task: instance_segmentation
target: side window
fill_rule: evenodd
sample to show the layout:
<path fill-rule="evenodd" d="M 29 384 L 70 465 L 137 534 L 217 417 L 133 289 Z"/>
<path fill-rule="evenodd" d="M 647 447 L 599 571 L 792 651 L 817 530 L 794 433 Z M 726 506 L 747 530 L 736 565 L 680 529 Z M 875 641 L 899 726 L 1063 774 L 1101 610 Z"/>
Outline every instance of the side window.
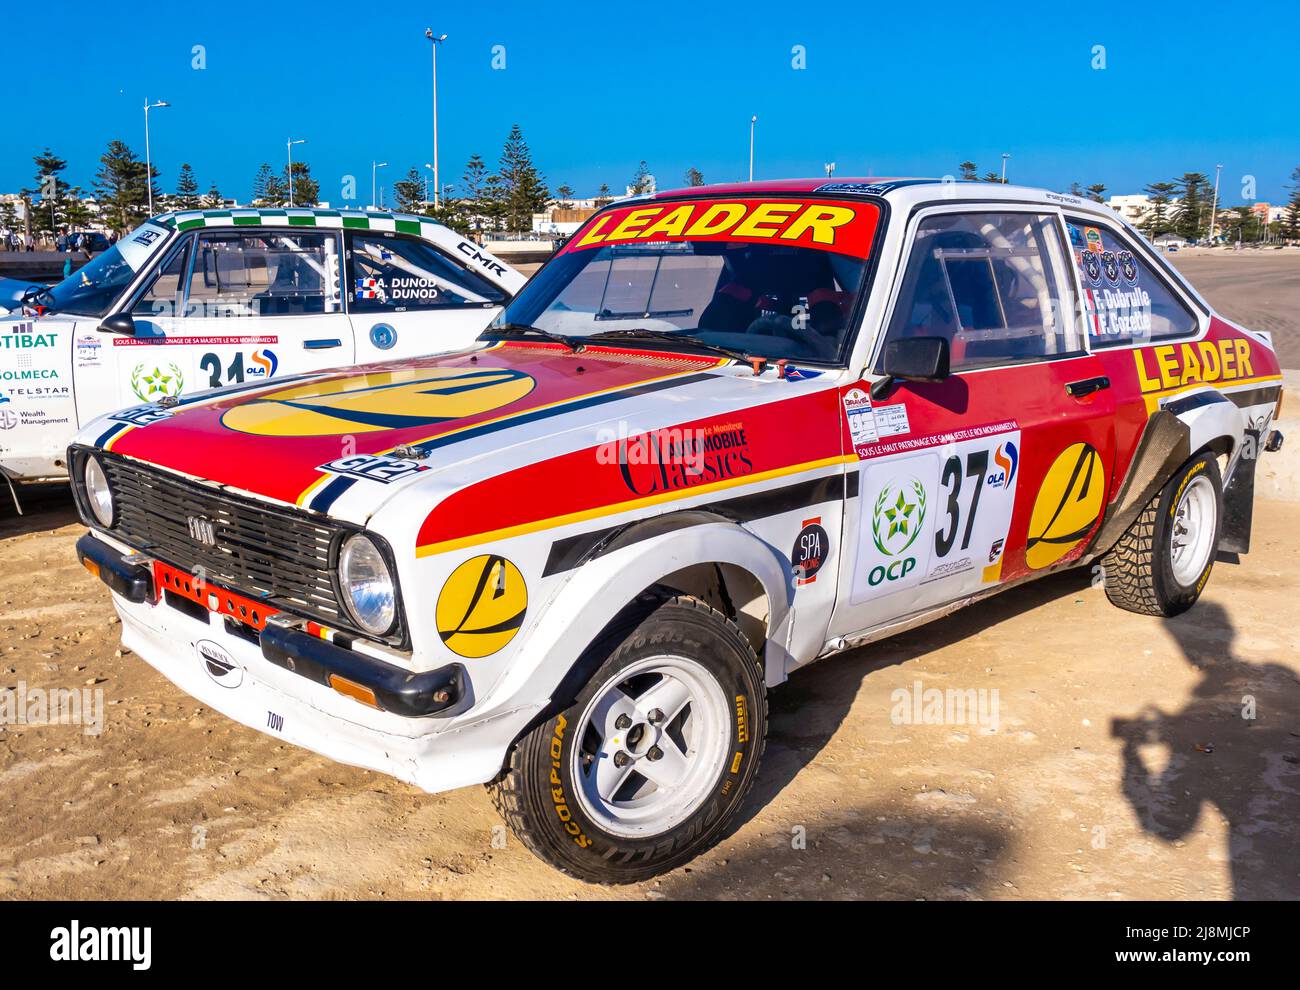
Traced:
<path fill-rule="evenodd" d="M 397 235 L 351 233 L 348 256 L 348 278 L 351 311 L 361 313 L 395 312 L 469 306 L 494 306 L 505 302 L 505 293 L 482 277 L 461 267 L 427 241 Z"/>
<path fill-rule="evenodd" d="M 168 254 L 147 286 L 141 293 L 132 309 L 133 315 L 150 317 L 173 316 L 180 315 L 182 297 L 190 250 L 193 240 L 193 236 L 185 236 Z"/>
<path fill-rule="evenodd" d="M 1067 218 L 1067 227 L 1084 294 L 1084 312 L 1090 340 L 1094 347 L 1140 344 L 1195 334 L 1200 329 L 1197 318 L 1156 273 L 1147 260 L 1111 229 L 1086 219 Z"/>
<path fill-rule="evenodd" d="M 948 338 L 953 371 L 1054 358 L 1080 353 L 1084 349 L 1058 223 L 1051 214 L 1011 213 L 944 213 L 924 218 L 917 229 L 886 339 L 916 336 L 940 336 Z"/>
<path fill-rule="evenodd" d="M 185 304 L 185 316 L 232 317 L 323 314 L 339 311 L 337 235 L 329 232 L 264 231 L 216 231 L 197 235 Z"/>

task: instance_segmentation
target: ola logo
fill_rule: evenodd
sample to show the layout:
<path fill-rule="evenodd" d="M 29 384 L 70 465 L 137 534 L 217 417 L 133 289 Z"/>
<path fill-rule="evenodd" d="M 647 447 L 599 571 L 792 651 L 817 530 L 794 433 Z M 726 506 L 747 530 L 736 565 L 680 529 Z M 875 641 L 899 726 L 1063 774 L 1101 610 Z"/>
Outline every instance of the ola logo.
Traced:
<path fill-rule="evenodd" d="M 239 432 L 263 436 L 296 437 L 336 435 L 430 426 L 495 410 L 530 394 L 536 382 L 520 370 L 436 368 L 432 369 L 409 369 L 361 374 L 290 387 L 259 396 L 224 412 L 222 425 Z"/>
<path fill-rule="evenodd" d="M 1105 477 L 1100 455 L 1091 445 L 1077 442 L 1065 449 L 1051 465 L 1036 497 L 1030 520 L 1026 550 L 1026 564 L 1033 569 L 1040 569 L 1055 563 L 1079 546 L 1091 531 L 1103 508 L 1105 492 Z"/>
<path fill-rule="evenodd" d="M 436 607 L 436 624 L 442 642 L 454 653 L 467 658 L 487 657 L 505 647 L 521 628 L 527 607 L 527 591 L 523 577 L 515 564 L 497 555 L 480 555 L 464 562 L 451 573 L 440 592 Z"/>

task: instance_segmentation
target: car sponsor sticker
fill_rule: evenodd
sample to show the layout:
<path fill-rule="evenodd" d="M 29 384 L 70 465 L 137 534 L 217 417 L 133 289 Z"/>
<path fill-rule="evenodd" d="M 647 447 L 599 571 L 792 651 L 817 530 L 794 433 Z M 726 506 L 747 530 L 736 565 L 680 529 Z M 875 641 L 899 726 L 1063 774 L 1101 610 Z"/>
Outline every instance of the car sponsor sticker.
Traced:
<path fill-rule="evenodd" d="M 528 599 L 527 590 L 522 574 L 513 562 L 493 553 L 470 558 L 458 566 L 448 577 L 439 593 L 435 613 L 436 625 L 440 639 L 451 652 L 468 659 L 482 658 L 498 652 L 511 642 L 522 626 L 527 609 Z"/>
<path fill-rule="evenodd" d="M 814 517 L 803 521 L 801 530 L 797 536 L 791 555 L 792 568 L 799 586 L 814 583 L 817 574 L 825 563 L 830 550 L 830 543 L 828 535 L 821 523 L 820 517 Z"/>
<path fill-rule="evenodd" d="M 1014 507 L 1021 435 L 1015 431 L 942 444 L 907 456 L 874 460 L 863 467 L 859 529 L 849 602 L 854 604 L 944 581 L 943 597 L 960 594 L 1000 580 L 1000 547 L 1005 544 Z"/>
<path fill-rule="evenodd" d="M 107 417 L 109 421 L 125 423 L 138 427 L 143 427 L 170 417 L 172 413 L 155 403 L 128 408 L 114 413 Z"/>
<path fill-rule="evenodd" d="M 602 246 L 671 241 L 718 241 L 759 243 L 819 249 L 865 258 L 869 256 L 880 212 L 873 203 L 774 197 L 768 198 L 706 199 L 685 202 L 639 203 L 609 210 L 598 214 L 567 242 L 561 253 L 590 249 Z"/>
<path fill-rule="evenodd" d="M 214 682 L 223 688 L 232 689 L 239 687 L 244 678 L 244 668 L 221 645 L 209 640 L 200 640 L 195 644 L 196 650 L 205 671 Z"/>
<path fill-rule="evenodd" d="M 844 393 L 842 401 L 850 436 L 855 449 L 877 442 L 879 435 L 870 395 L 860 388 L 853 388 Z"/>
<path fill-rule="evenodd" d="M 388 484 L 408 478 L 425 471 L 429 470 L 429 466 L 413 460 L 381 455 L 359 454 L 343 457 L 322 465 L 317 469 L 323 472 L 384 484 Z"/>
<path fill-rule="evenodd" d="M 900 402 L 887 405 L 878 405 L 873 408 L 878 436 L 884 437 L 910 433 L 910 427 L 906 405 Z"/>

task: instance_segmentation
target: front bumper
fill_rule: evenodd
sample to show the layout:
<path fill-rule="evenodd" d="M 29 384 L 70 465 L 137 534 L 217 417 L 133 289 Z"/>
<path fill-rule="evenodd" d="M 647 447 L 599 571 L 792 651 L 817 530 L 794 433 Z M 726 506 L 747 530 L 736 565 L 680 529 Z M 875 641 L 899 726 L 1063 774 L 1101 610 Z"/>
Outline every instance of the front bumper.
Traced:
<path fill-rule="evenodd" d="M 260 631 L 225 618 L 226 627 L 236 636 L 255 637 L 263 658 L 280 667 L 381 710 L 406 717 L 424 717 L 454 708 L 465 695 L 465 672 L 459 663 L 417 674 L 307 632 L 307 624 L 276 615 Z M 81 563 L 126 601 L 135 604 L 172 600 L 166 597 L 174 594 L 192 617 L 204 607 L 194 607 L 204 594 L 186 596 L 156 587 L 152 560 L 141 554 L 123 554 L 89 533 L 81 537 L 75 547 Z M 209 586 L 208 591 L 224 598 L 224 590 Z"/>
<path fill-rule="evenodd" d="M 510 744 L 532 712 L 518 709 L 497 717 L 478 718 L 472 714 L 473 686 L 460 664 L 420 674 L 384 663 L 287 625 L 289 618 L 272 617 L 258 637 L 223 615 L 197 609 L 157 591 L 145 557 L 127 552 L 89 533 L 78 542 L 78 553 L 113 591 L 114 604 L 122 621 L 122 643 L 188 694 L 241 724 L 343 763 L 376 770 L 433 793 L 488 781 L 498 774 Z M 361 702 L 348 685 L 369 686 L 378 705 Z M 228 668 L 214 670 L 211 661 L 215 651 Z M 329 681 L 341 677 L 344 687 Z"/>

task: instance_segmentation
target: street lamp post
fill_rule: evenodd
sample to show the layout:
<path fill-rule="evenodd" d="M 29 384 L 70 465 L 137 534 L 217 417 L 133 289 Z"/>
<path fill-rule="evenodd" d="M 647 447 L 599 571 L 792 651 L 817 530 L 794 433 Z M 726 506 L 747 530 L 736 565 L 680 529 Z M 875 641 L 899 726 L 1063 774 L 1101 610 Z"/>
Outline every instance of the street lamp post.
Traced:
<path fill-rule="evenodd" d="M 1209 236 L 1209 243 L 1212 248 L 1214 242 L 1216 221 L 1217 219 L 1217 202 L 1219 190 L 1220 175 L 1223 167 L 1222 164 L 1216 164 L 1216 174 L 1210 221 Z"/>
<path fill-rule="evenodd" d="M 301 144 L 306 143 L 306 139 L 295 139 L 289 138 L 287 141 L 287 170 L 289 201 L 288 203 L 289 207 L 294 207 L 294 190 L 292 166 L 293 162 L 292 157 L 292 147 L 296 144 Z"/>
<path fill-rule="evenodd" d="M 1007 164 L 1008 159 L 1011 157 L 1009 153 L 1003 153 L 1001 156 L 1002 160 L 1001 181 L 1002 184 L 1006 184 L 1007 180 L 1006 178 Z"/>
<path fill-rule="evenodd" d="M 430 177 L 429 173 L 433 171 L 433 166 L 429 163 L 424 163 L 424 169 L 427 170 L 424 181 L 425 191 L 425 196 L 424 198 L 426 205 L 431 202 L 429 195 L 430 185 Z"/>
<path fill-rule="evenodd" d="M 432 101 L 433 123 L 433 141 L 434 205 L 436 210 L 440 205 L 438 133 L 437 86 L 437 50 L 439 45 L 446 40 L 447 34 L 434 35 L 432 28 L 427 28 L 424 36 L 430 40 L 432 52 Z"/>
<path fill-rule="evenodd" d="M 753 183 L 754 140 L 755 132 L 755 127 L 757 116 L 752 114 L 750 124 L 749 159 L 749 181 Z"/>
<path fill-rule="evenodd" d="M 152 175 L 149 118 L 149 109 L 164 108 L 171 106 L 167 101 L 157 101 L 151 104 L 146 98 L 144 106 L 144 113 L 146 137 L 146 181 L 149 216 L 153 216 L 152 185 Z"/>
<path fill-rule="evenodd" d="M 372 201 L 371 205 L 372 209 L 377 208 L 377 203 L 376 199 L 377 193 L 377 169 L 381 167 L 387 167 L 388 162 L 377 162 L 372 160 Z"/>

